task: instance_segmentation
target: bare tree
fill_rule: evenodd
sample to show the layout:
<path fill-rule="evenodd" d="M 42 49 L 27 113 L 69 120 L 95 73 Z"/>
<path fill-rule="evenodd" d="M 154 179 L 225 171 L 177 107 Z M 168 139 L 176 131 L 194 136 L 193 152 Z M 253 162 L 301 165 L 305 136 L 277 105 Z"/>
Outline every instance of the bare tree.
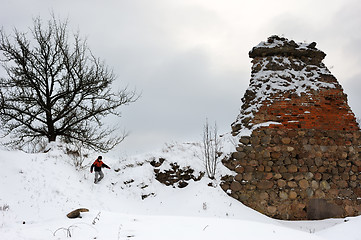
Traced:
<path fill-rule="evenodd" d="M 120 116 L 119 107 L 136 101 L 138 97 L 135 92 L 124 88 L 118 91 L 112 91 L 111 85 L 116 78 L 112 70 L 107 67 L 104 62 L 94 56 L 88 47 L 87 42 L 79 37 L 79 32 L 68 35 L 68 21 L 60 21 L 53 16 L 45 25 L 38 16 L 33 22 L 33 26 L 28 33 L 15 30 L 12 36 L 6 35 L 4 29 L 0 29 L 0 41 L 1 63 L 8 76 L 0 78 L 0 119 L 6 135 L 10 135 L 12 139 L 8 144 L 22 149 L 28 144 L 35 144 L 45 138 L 50 142 L 55 141 L 58 137 L 69 143 L 79 141 L 85 146 L 94 150 L 106 152 L 122 141 L 126 134 L 121 134 L 116 137 L 112 135 L 116 129 L 104 126 L 103 120 L 108 114 Z"/>
<path fill-rule="evenodd" d="M 217 167 L 219 160 L 218 155 L 220 151 L 220 142 L 218 136 L 216 122 L 213 128 L 209 126 L 208 121 L 208 119 L 207 119 L 203 129 L 203 140 L 202 144 L 203 156 L 203 162 L 205 166 L 207 174 L 210 179 L 214 179 L 216 174 Z"/>

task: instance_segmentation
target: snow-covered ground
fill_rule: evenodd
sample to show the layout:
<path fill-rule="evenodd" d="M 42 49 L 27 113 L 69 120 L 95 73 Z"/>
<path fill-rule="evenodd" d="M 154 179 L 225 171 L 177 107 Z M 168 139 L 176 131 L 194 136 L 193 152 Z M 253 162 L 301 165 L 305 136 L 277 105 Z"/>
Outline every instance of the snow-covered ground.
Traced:
<path fill-rule="evenodd" d="M 93 176 L 89 171 L 89 166 L 76 172 L 71 158 L 58 149 L 47 153 L 29 154 L 21 152 L 0 150 L 1 175 L 0 188 L 0 240 L 35 239 L 110 239 L 160 240 L 193 239 L 295 239 L 361 239 L 361 217 L 342 219 L 332 219 L 320 221 L 301 221 L 297 222 L 281 221 L 269 218 L 243 205 L 230 197 L 222 191 L 217 180 L 211 181 L 205 177 L 199 182 L 190 181 L 186 188 L 176 188 L 159 183 L 154 177 L 154 169 L 149 163 L 154 159 L 162 158 L 166 159 L 160 169 L 166 169 L 170 162 L 177 162 L 181 167 L 189 165 L 196 171 L 203 171 L 203 165 L 200 159 L 200 147 L 196 144 L 175 144 L 165 146 L 162 150 L 131 157 L 108 158 L 105 154 L 103 159 L 112 169 L 104 169 L 105 177 L 97 186 L 93 182 Z M 80 214 L 83 218 L 69 219 L 65 215 L 76 208 L 87 208 L 91 211 Z M 94 155 L 84 161 L 89 165 L 98 156 Z M 218 171 L 223 172 L 228 171 L 221 165 Z M 210 182 L 214 186 L 208 186 Z"/>

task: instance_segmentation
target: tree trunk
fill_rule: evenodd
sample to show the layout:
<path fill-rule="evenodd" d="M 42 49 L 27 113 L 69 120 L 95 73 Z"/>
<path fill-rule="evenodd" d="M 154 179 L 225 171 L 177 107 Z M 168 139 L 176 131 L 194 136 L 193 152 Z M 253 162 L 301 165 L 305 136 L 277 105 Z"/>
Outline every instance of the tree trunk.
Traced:
<path fill-rule="evenodd" d="M 49 134 L 48 138 L 49 142 L 53 142 L 56 141 L 56 135 L 54 134 L 49 135 L 51 134 Z"/>
<path fill-rule="evenodd" d="M 51 115 L 51 110 L 48 110 L 48 113 L 46 114 L 47 120 L 48 133 L 47 135 L 49 142 L 54 142 L 56 140 L 56 136 L 57 136 L 55 132 L 54 122 Z"/>

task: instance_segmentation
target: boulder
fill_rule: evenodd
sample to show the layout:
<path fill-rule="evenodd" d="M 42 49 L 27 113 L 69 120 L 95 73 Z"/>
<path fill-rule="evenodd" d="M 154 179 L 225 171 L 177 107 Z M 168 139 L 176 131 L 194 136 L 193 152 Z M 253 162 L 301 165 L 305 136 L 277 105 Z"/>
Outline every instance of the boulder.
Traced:
<path fill-rule="evenodd" d="M 90 211 L 86 208 L 80 208 L 75 210 L 74 210 L 67 214 L 67 217 L 72 219 L 77 218 L 81 218 L 81 217 L 80 213 L 83 212 L 88 212 Z"/>

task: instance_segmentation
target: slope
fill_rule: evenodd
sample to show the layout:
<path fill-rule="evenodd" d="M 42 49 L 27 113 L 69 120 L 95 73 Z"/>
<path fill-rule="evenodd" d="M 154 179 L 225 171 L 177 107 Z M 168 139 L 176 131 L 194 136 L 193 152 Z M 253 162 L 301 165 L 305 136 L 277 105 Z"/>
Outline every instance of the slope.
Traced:
<path fill-rule="evenodd" d="M 189 181 L 188 187 L 180 188 L 164 185 L 155 180 L 154 169 L 149 162 L 161 158 L 166 159 L 161 168 L 166 169 L 175 161 L 182 167 L 190 166 L 197 172 L 203 169 L 202 163 L 199 159 L 201 149 L 198 144 L 174 144 L 166 146 L 163 150 L 122 159 L 110 159 L 105 156 L 104 161 L 113 168 L 105 171 L 105 179 L 97 185 L 93 184 L 93 178 L 87 167 L 76 172 L 71 159 L 59 147 L 47 153 L 35 154 L 26 154 L 21 152 L 1 150 L 2 178 L 0 185 L 0 239 L 65 239 L 70 237 L 77 239 L 215 239 L 223 238 L 238 240 L 240 236 L 245 237 L 276 239 L 287 239 L 291 236 L 295 239 L 320 239 L 318 235 L 332 239 L 347 228 L 349 239 L 356 239 L 357 229 L 350 227 L 360 223 L 361 218 L 351 218 L 345 223 L 343 219 L 312 222 L 284 222 L 268 218 L 244 206 L 224 193 L 218 185 L 217 180 L 212 182 L 205 177 L 200 181 Z M 68 219 L 65 214 L 79 207 L 89 208 L 90 212 L 82 214 L 82 219 Z M 96 155 L 86 161 L 91 164 Z M 220 166 L 219 172 L 228 170 Z"/>

